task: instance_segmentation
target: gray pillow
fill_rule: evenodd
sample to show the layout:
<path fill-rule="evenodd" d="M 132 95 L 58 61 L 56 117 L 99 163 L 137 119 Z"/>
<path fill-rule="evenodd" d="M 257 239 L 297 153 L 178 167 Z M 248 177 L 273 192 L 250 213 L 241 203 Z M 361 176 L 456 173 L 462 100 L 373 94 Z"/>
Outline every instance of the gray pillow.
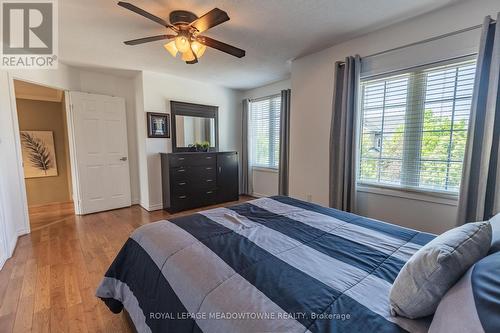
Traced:
<path fill-rule="evenodd" d="M 394 282 L 390 292 L 391 313 L 412 319 L 427 316 L 434 313 L 442 297 L 471 266 L 486 255 L 490 247 L 492 232 L 490 222 L 477 222 L 466 224 L 448 231 L 437 237 L 415 253 L 402 268 Z"/>

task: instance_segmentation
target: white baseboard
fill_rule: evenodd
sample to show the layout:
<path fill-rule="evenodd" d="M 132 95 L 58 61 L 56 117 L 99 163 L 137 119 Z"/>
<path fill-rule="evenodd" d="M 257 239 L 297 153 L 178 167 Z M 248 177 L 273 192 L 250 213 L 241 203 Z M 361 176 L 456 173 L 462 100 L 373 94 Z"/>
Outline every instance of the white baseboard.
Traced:
<path fill-rule="evenodd" d="M 1 270 L 8 259 L 11 258 L 14 252 L 17 242 L 18 236 L 15 236 L 7 245 L 7 252 L 8 250 L 7 256 L 3 255 L 4 256 L 0 257 L 0 270 Z"/>
<path fill-rule="evenodd" d="M 21 236 L 28 234 L 31 232 L 30 229 L 26 228 L 22 228 L 24 229 L 21 229 L 17 231 L 17 235 L 18 237 Z"/>
<path fill-rule="evenodd" d="M 13 254 L 16 246 L 17 244 L 18 236 L 16 236 L 16 237 L 12 239 L 8 245 L 8 258 L 12 257 Z"/>
<path fill-rule="evenodd" d="M 2 269 L 7 260 L 11 258 L 13 256 L 17 243 L 19 237 L 26 234 L 29 234 L 30 230 L 25 228 L 21 229 L 16 232 L 16 237 L 13 237 L 7 244 L 7 251 L 6 255 L 2 255 L 0 258 L 0 270 Z"/>
<path fill-rule="evenodd" d="M 269 197 L 269 195 L 262 194 L 253 192 L 251 196 L 258 198 Z"/>
<path fill-rule="evenodd" d="M 159 210 L 163 209 L 163 203 L 155 204 L 150 205 L 150 204 L 142 202 L 140 202 L 139 205 L 146 210 L 151 212 L 152 211 Z"/>
<path fill-rule="evenodd" d="M 2 269 L 7 259 L 8 258 L 4 255 L 3 254 L 0 258 L 0 270 Z"/>
<path fill-rule="evenodd" d="M 146 209 L 149 211 L 152 211 L 159 210 L 163 209 L 163 203 L 159 203 L 159 204 L 148 205 L 150 206 Z"/>
<path fill-rule="evenodd" d="M 132 199 L 131 200 L 131 205 L 135 205 L 140 204 L 140 199 L 138 198 L 134 198 Z"/>

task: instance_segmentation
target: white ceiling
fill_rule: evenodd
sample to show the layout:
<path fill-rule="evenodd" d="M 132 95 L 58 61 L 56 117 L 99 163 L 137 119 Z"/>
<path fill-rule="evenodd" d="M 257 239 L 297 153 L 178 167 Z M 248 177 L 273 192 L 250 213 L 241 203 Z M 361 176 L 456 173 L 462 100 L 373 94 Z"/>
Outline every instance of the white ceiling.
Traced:
<path fill-rule="evenodd" d="M 231 20 L 207 31 L 206 35 L 247 50 L 246 57 L 239 59 L 210 48 L 197 65 L 187 65 L 179 59 L 174 59 L 163 49 L 161 41 L 135 46 L 125 46 L 122 41 L 165 33 L 165 29 L 149 20 L 118 6 L 114 0 L 65 0 L 59 2 L 59 58 L 64 63 L 81 66 L 94 66 L 133 70 L 145 70 L 168 73 L 238 89 L 248 89 L 289 77 L 291 59 L 314 52 L 354 37 L 462 0 L 268 0 L 218 0 L 214 1 L 198 0 L 175 1 L 171 0 L 138 1 L 128 0 L 133 4 L 167 20 L 170 11 L 178 9 L 190 10 L 199 16 L 215 7 L 221 8 L 227 12 Z"/>

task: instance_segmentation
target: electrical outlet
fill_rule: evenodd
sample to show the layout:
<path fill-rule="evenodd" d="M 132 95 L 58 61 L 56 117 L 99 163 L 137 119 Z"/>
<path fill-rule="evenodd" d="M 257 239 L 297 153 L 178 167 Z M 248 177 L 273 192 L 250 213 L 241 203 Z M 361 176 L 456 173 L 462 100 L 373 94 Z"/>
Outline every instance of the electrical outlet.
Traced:
<path fill-rule="evenodd" d="M 307 194 L 306 197 L 307 202 L 312 202 L 312 195 L 311 194 Z"/>

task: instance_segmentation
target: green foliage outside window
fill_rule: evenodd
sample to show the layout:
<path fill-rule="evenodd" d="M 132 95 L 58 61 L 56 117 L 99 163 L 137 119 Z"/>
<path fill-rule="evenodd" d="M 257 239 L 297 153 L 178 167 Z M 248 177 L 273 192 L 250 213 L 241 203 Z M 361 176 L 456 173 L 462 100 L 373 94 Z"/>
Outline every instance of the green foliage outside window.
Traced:
<path fill-rule="evenodd" d="M 421 186 L 436 187 L 445 187 L 447 182 L 447 186 L 453 190 L 459 187 L 461 176 L 463 159 L 467 137 L 467 122 L 463 119 L 455 120 L 452 127 L 452 118 L 434 114 L 431 109 L 425 109 L 424 114 L 419 166 L 420 174 L 419 182 Z M 380 178 L 389 183 L 398 183 L 401 178 L 402 155 L 404 138 L 404 124 L 401 124 L 394 132 L 383 136 L 381 150 L 373 149 L 373 133 L 365 133 L 362 138 L 361 147 L 361 166 L 360 173 L 361 179 L 370 180 L 377 180 L 380 172 Z M 450 135 L 453 130 L 453 134 L 450 142 Z M 383 159 L 379 160 L 379 154 Z"/>

